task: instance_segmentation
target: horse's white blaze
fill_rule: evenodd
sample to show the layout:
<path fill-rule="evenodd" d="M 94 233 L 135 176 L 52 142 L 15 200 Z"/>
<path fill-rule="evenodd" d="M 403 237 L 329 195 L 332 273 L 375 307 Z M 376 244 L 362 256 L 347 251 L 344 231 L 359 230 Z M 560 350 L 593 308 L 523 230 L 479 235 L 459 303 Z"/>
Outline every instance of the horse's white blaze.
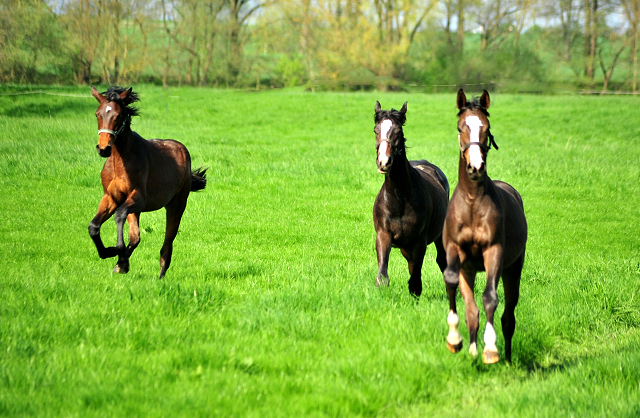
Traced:
<path fill-rule="evenodd" d="M 496 334 L 493 326 L 489 323 L 487 323 L 484 335 L 485 349 L 486 350 L 491 350 L 495 351 L 497 350 L 496 343 Z"/>
<path fill-rule="evenodd" d="M 383 140 L 380 144 L 378 150 L 378 159 L 383 165 L 388 163 L 389 158 L 386 154 L 389 147 L 389 143 L 387 140 Z"/>
<path fill-rule="evenodd" d="M 392 126 L 393 122 L 390 119 L 386 119 L 381 122 L 381 140 L 387 140 L 388 138 L 388 134 Z"/>
<path fill-rule="evenodd" d="M 465 121 L 470 130 L 470 141 L 471 143 L 475 142 L 479 143 L 480 139 L 479 138 L 480 129 L 483 125 L 479 118 L 476 116 L 471 115 L 466 118 Z M 474 168 L 479 169 L 482 167 L 483 160 L 481 151 L 479 146 L 470 146 L 469 151 L 470 163 Z"/>
<path fill-rule="evenodd" d="M 462 338 L 458 330 L 459 318 L 457 314 L 451 310 L 450 311 L 447 318 L 447 323 L 449 327 L 449 333 L 447 336 L 446 341 L 453 346 L 457 346 L 461 342 Z"/>
<path fill-rule="evenodd" d="M 107 113 L 111 111 L 112 109 L 112 107 L 111 106 L 107 106 L 106 109 L 106 111 Z"/>

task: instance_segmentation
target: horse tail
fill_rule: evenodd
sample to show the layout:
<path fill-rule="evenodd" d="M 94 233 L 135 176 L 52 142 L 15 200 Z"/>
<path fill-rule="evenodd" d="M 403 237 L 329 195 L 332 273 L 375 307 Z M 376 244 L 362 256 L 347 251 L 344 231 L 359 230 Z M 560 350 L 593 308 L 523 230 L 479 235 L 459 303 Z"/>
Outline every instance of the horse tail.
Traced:
<path fill-rule="evenodd" d="M 206 176 L 206 172 L 209 167 L 200 167 L 191 171 L 192 182 L 191 191 L 196 191 L 203 190 L 206 186 L 207 181 Z"/>

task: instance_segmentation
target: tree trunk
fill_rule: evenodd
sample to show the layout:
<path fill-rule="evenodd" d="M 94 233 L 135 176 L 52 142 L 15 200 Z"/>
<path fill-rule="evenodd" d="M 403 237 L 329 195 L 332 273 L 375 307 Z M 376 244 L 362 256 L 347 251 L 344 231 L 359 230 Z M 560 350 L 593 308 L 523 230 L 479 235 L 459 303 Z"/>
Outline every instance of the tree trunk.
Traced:
<path fill-rule="evenodd" d="M 593 81 L 594 77 L 595 57 L 596 53 L 598 32 L 597 27 L 597 23 L 598 5 L 597 0 L 585 0 L 584 4 L 585 6 L 585 76 Z"/>
<path fill-rule="evenodd" d="M 458 0 L 458 17 L 457 40 L 459 55 L 463 55 L 464 39 L 464 0 Z"/>

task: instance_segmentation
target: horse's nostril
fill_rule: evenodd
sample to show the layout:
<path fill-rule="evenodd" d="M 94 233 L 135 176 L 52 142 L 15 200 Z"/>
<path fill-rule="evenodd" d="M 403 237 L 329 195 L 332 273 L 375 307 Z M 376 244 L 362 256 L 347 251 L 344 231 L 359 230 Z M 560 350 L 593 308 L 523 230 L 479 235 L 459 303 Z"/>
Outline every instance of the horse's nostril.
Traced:
<path fill-rule="evenodd" d="M 105 158 L 110 156 L 111 152 L 111 147 L 110 145 L 106 146 L 103 150 L 98 144 L 96 147 L 96 149 L 97 151 L 100 156 L 105 157 Z"/>

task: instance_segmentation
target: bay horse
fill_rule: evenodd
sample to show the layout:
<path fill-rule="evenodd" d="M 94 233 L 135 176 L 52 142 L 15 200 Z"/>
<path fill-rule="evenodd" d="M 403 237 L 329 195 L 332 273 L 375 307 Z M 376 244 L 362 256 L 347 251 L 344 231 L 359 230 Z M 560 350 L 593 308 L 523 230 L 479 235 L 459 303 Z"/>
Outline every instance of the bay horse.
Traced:
<path fill-rule="evenodd" d="M 378 266 L 378 272 L 375 284 L 379 286 L 389 286 L 388 266 L 391 247 L 399 248 L 407 261 L 410 278 L 408 282 L 410 294 L 418 299 L 422 292 L 421 269 L 428 244 L 434 243 L 437 250 L 436 261 L 442 272 L 446 266 L 446 256 L 442 242 L 441 235 L 449 197 L 449 186 L 447 178 L 439 168 L 425 160 L 411 161 L 407 160 L 403 126 L 406 121 L 407 102 L 402 106 L 401 110 L 382 110 L 378 100 L 375 106 L 375 128 L 378 172 L 385 175 L 384 182 L 375 200 L 373 211 L 373 217 L 376 234 L 376 247 Z"/>
<path fill-rule="evenodd" d="M 450 331 L 446 339 L 448 349 L 455 353 L 462 349 L 462 339 L 458 329 L 459 320 L 456 309 L 456 293 L 458 285 L 465 304 L 465 317 L 470 336 L 469 352 L 477 357 L 477 336 L 479 325 L 479 311 L 474 298 L 474 284 L 477 271 L 486 271 L 486 284 L 482 298 L 487 320 L 484 337 L 483 363 L 490 364 L 499 361 L 494 324 L 494 316 L 498 303 L 496 289 L 498 282 L 502 276 L 505 301 L 504 313 L 501 319 L 506 358 L 510 363 L 512 340 L 516 323 L 514 312 L 518 302 L 521 274 L 524 262 L 527 237 L 527 225 L 521 196 L 513 187 L 503 181 L 494 181 L 489 178 L 486 165 L 487 155 L 491 147 L 498 148 L 490 132 L 489 115 L 490 98 L 486 89 L 481 96 L 469 102 L 461 88 L 457 94 L 459 157 L 458 182 L 449 203 L 443 231 L 443 241 L 446 252 L 447 266 L 443 274 L 450 305 L 450 311 L 447 320 Z"/>
<path fill-rule="evenodd" d="M 119 256 L 113 272 L 126 274 L 129 270 L 129 258 L 140 242 L 139 218 L 141 213 L 166 208 L 166 231 L 163 245 L 160 252 L 160 279 L 162 279 L 170 265 L 174 241 L 190 192 L 204 189 L 206 185 L 206 168 L 200 168 L 192 171 L 190 154 L 184 145 L 174 140 L 146 140 L 131 130 L 131 117 L 138 115 L 138 109 L 131 105 L 140 99 L 132 88 L 127 89 L 114 85 L 101 95 L 92 85 L 91 92 L 99 104 L 96 113 L 98 125 L 98 143 L 96 147 L 98 154 L 107 159 L 100 174 L 104 193 L 95 216 L 87 228 L 101 259 Z M 105 248 L 100 236 L 101 225 L 114 214 L 117 227 L 117 243 L 115 247 Z M 123 232 L 126 219 L 129 225 L 129 242 L 125 248 Z"/>

